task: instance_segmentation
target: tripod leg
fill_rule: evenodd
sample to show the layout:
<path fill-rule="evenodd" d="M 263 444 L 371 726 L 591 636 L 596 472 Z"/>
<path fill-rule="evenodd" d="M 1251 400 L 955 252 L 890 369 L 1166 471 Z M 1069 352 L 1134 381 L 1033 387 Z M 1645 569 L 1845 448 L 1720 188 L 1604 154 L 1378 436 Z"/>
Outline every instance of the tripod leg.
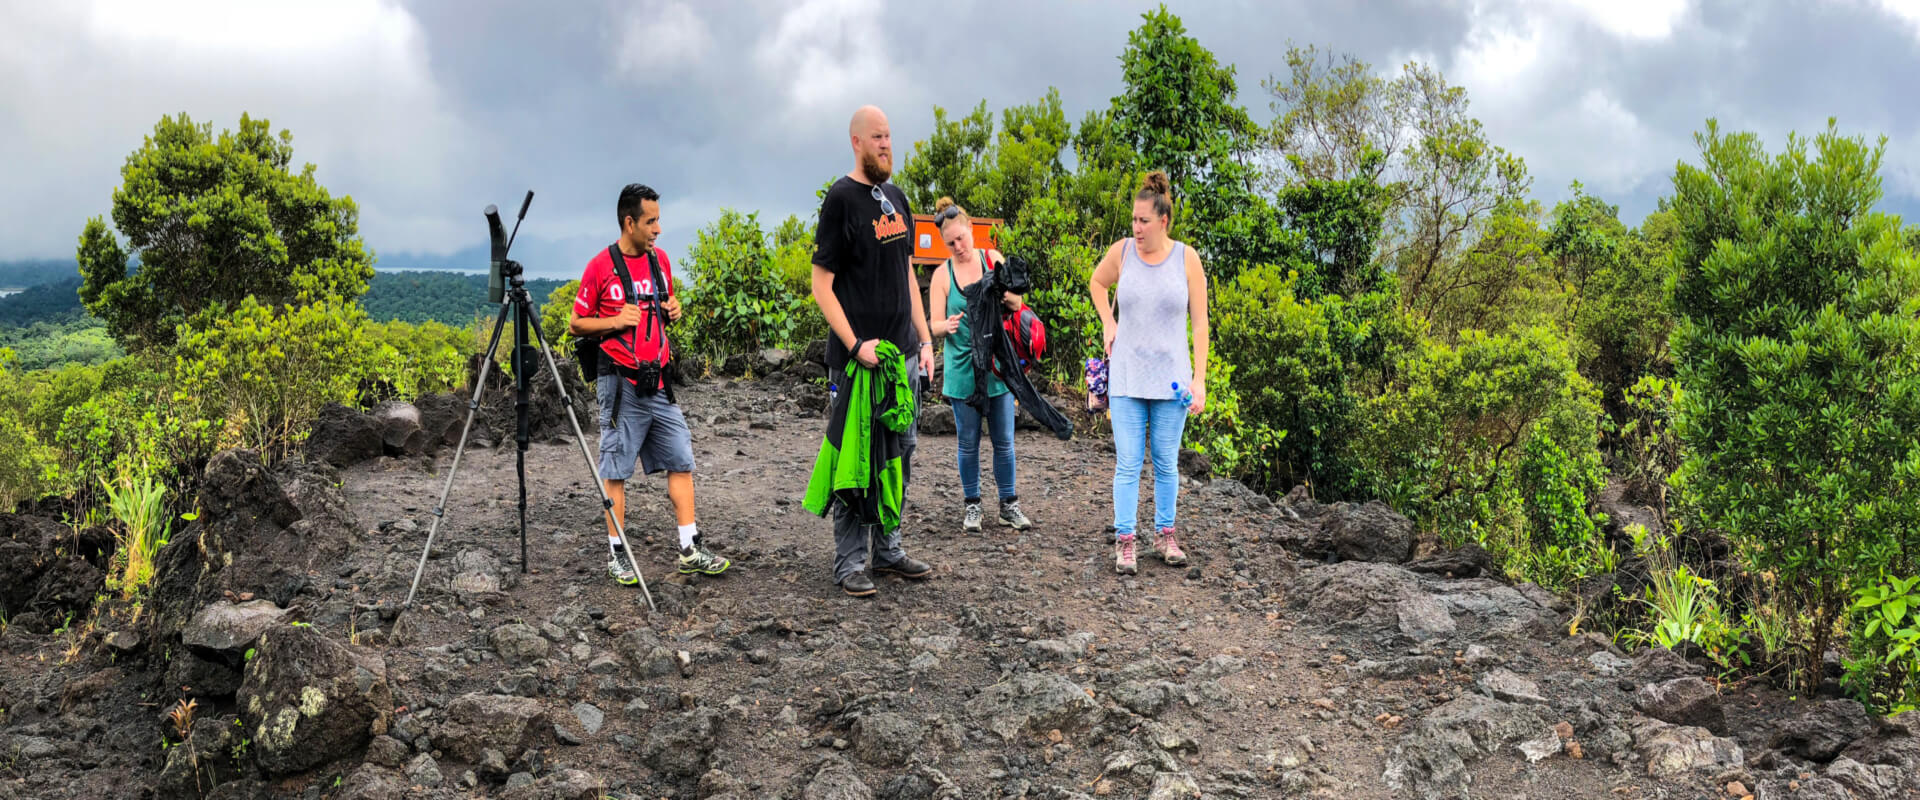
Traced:
<path fill-rule="evenodd" d="M 587 445 L 571 400 L 566 391 L 555 359 L 542 331 L 538 326 L 534 326 L 533 331 L 540 350 L 545 358 L 554 378 L 553 383 L 565 408 L 578 445 L 593 478 L 592 484 L 602 499 L 603 512 L 612 523 L 638 579 L 650 611 L 656 608 L 640 566 L 640 562 L 634 555 L 624 531 L 623 520 L 614 518 L 611 499 L 606 493 L 598 468 L 597 462 Z"/>
<path fill-rule="evenodd" d="M 434 510 L 434 519 L 430 526 L 429 534 L 403 607 L 410 608 L 427 561 L 439 524 L 443 520 L 447 499 L 470 433 L 489 370 L 496 352 L 509 311 L 508 305 L 503 304 L 491 335 L 489 345 L 475 379 L 474 391 L 469 403 L 468 413 L 456 451 L 449 469 L 441 498 Z"/>
<path fill-rule="evenodd" d="M 526 511 L 527 507 L 526 495 L 525 454 L 529 446 L 530 430 L 527 411 L 529 406 L 529 387 L 532 372 L 538 366 L 527 364 L 526 352 L 528 328 L 531 324 L 530 299 L 520 290 L 514 300 L 515 313 L 513 355 L 516 389 L 516 466 L 519 493 L 518 508 L 522 574 L 528 574 Z"/>

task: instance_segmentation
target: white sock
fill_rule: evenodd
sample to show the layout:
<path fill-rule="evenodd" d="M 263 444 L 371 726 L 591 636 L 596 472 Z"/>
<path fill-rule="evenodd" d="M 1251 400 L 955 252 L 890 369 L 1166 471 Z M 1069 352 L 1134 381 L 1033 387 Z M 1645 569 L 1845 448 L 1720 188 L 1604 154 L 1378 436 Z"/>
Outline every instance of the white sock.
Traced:
<path fill-rule="evenodd" d="M 620 548 L 621 540 L 618 536 L 610 536 L 608 540 L 609 543 L 610 553 L 617 554 Z"/>
<path fill-rule="evenodd" d="M 691 548 L 694 543 L 694 538 L 697 534 L 697 524 L 678 525 L 678 530 L 680 546 L 683 550 Z"/>

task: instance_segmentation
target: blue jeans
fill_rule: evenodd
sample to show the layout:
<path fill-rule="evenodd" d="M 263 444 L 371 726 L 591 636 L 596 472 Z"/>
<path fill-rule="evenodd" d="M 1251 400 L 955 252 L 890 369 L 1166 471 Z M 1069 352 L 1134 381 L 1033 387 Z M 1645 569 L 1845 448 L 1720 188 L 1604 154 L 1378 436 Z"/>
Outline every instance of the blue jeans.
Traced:
<path fill-rule="evenodd" d="M 1114 396 L 1110 398 L 1110 415 L 1116 452 L 1116 468 L 1113 482 L 1115 535 L 1133 535 L 1135 529 L 1143 451 L 1150 439 L 1154 471 L 1155 529 L 1171 528 L 1175 526 L 1178 491 L 1178 458 L 1187 410 L 1177 399 L 1148 399 Z"/>
<path fill-rule="evenodd" d="M 986 419 L 994 453 L 993 470 L 1000 501 L 1004 503 L 1016 500 L 1014 432 L 1015 400 L 1010 391 L 988 399 Z M 965 497 L 969 503 L 980 502 L 980 488 L 979 449 L 982 417 L 965 400 L 949 398 L 954 411 L 958 441 L 958 463 Z"/>

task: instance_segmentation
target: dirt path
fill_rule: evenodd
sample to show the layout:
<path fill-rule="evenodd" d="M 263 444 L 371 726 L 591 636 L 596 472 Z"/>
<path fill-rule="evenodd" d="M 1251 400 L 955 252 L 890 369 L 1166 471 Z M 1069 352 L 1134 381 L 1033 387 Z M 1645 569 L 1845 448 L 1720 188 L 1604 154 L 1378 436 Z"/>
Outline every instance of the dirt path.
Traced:
<path fill-rule="evenodd" d="M 1774 698 L 1731 692 L 1715 699 L 1720 739 L 1699 728 L 1649 728 L 1627 696 L 1640 686 L 1699 674 L 1671 654 L 1629 660 L 1592 636 L 1568 636 L 1566 607 L 1541 591 L 1360 561 L 1296 560 L 1360 515 L 1350 509 L 1268 503 L 1228 481 L 1185 482 L 1180 519 L 1193 564 L 1178 569 L 1143 558 L 1139 577 L 1114 576 L 1105 528 L 1110 519 L 1111 446 L 1095 436 L 1064 443 L 1034 430 L 1017 434 L 1022 505 L 1038 524 L 1025 534 L 995 527 L 963 535 L 953 436 L 922 435 L 907 502 L 907 549 L 937 567 L 928 582 L 881 579 L 878 598 L 849 599 L 830 581 L 831 525 L 798 506 L 822 429 L 806 385 L 708 381 L 680 391 L 694 434 L 699 521 L 705 537 L 736 566 L 722 578 L 675 575 L 672 521 L 659 478 L 629 484 L 629 523 L 660 610 L 648 614 L 636 590 L 609 582 L 597 499 L 572 440 L 538 443 L 528 452 L 530 574 L 519 574 L 512 447 L 470 450 L 461 465 L 417 608 L 396 618 L 451 457 L 380 460 L 344 471 L 339 488 L 356 521 L 346 555 L 309 581 L 294 610 L 317 631 L 384 659 L 398 714 L 365 754 L 287 778 L 236 783 L 231 796 L 296 797 L 972 798 L 1559 797 L 1713 797 L 1734 779 L 1752 787 L 1802 766 L 1768 753 Z M 6 716 L 17 755 L 0 759 L 0 796 L 92 796 L 109 774 L 151 785 L 154 754 L 95 757 L 91 769 L 65 750 L 35 764 L 18 756 L 19 743 L 79 723 L 50 706 Z M 541 713 L 527 750 L 501 746 L 493 764 L 447 724 L 467 706 L 529 697 Z M 11 684 L 59 639 L 12 634 L 0 668 Z M 1710 740 L 1667 776 L 1657 741 L 1697 732 Z M 150 733 L 98 738 L 109 751 L 143 747 Z M 82 658 L 59 681 L 79 681 L 102 664 Z M 1714 741 L 1745 749 L 1745 757 L 1714 756 Z M 1151 518 L 1151 478 L 1142 481 L 1142 518 Z M 210 700 L 208 714 L 243 712 Z"/>

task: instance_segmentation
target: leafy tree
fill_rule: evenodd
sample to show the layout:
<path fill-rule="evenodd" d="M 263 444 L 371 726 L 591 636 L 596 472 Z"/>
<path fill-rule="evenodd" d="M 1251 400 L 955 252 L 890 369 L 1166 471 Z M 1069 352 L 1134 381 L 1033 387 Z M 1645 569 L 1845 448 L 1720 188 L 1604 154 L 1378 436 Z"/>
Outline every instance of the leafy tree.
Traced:
<path fill-rule="evenodd" d="M 291 133 L 271 134 L 268 121 L 242 115 L 238 130 L 213 134 L 211 123 L 196 125 L 185 113 L 162 119 L 122 169 L 123 185 L 113 193 L 111 214 L 117 236 L 100 216 L 90 219 L 81 233 L 77 256 L 83 280 L 79 293 L 89 312 L 105 321 L 115 338 L 130 350 L 172 344 L 176 326 L 200 313 L 235 308 L 247 296 L 269 305 L 352 300 L 364 293 L 372 273 L 372 257 L 357 234 L 357 207 L 349 197 L 334 198 L 315 180 L 313 164 L 293 172 Z M 129 259 L 138 258 L 139 268 L 129 272 Z"/>
<path fill-rule="evenodd" d="M 1234 152 L 1256 129 L 1246 111 L 1234 104 L 1236 89 L 1234 66 L 1220 64 L 1214 55 L 1188 34 L 1182 21 L 1163 6 L 1142 15 L 1144 23 L 1129 34 L 1128 43 L 1121 57 L 1124 92 L 1113 99 L 1111 117 L 1116 138 L 1127 143 L 1146 168 L 1166 170 L 1177 194 L 1194 192 L 1199 184 L 1224 173 L 1239 178 Z"/>
<path fill-rule="evenodd" d="M 1055 183 L 1067 175 L 1062 156 L 1073 134 L 1057 89 L 1051 89 L 1037 103 L 1004 108 L 998 128 L 983 101 L 963 119 L 948 120 L 946 110 L 935 107 L 935 129 L 928 139 L 916 142 L 896 181 L 916 208 L 930 211 L 939 196 L 951 197 L 976 217 L 1012 220 L 1033 200 L 1049 195 Z"/>
<path fill-rule="evenodd" d="M 1190 241 L 1210 264 L 1210 277 L 1226 281 L 1241 270 L 1260 264 L 1280 263 L 1296 256 L 1300 238 L 1283 224 L 1280 211 L 1270 199 L 1253 191 L 1258 173 L 1242 156 L 1251 150 L 1257 129 L 1244 109 L 1235 104 L 1237 89 L 1234 67 L 1223 64 L 1186 31 L 1182 22 L 1163 7 L 1143 15 L 1144 23 L 1132 33 L 1121 57 L 1124 92 L 1112 100 L 1112 134 L 1136 156 L 1135 165 L 1141 170 L 1166 170 L 1175 193 L 1177 233 Z"/>
<path fill-rule="evenodd" d="M 1460 274 L 1461 268 L 1486 268 L 1523 254 L 1509 249 L 1531 183 L 1522 160 L 1489 142 L 1479 121 L 1469 116 L 1466 90 L 1449 84 L 1437 69 L 1411 61 L 1391 80 L 1375 74 L 1370 66 L 1350 57 L 1335 59 L 1312 48 L 1288 50 L 1289 76 L 1266 81 L 1276 119 L 1265 135 L 1268 185 L 1285 185 L 1296 181 L 1365 178 L 1383 187 L 1383 233 L 1378 254 L 1397 275 L 1402 305 L 1428 314 L 1450 305 L 1443 296 L 1482 277 Z M 1505 239 L 1487 248 L 1480 240 L 1491 232 Z M 1465 263 L 1477 252 L 1479 264 Z"/>
<path fill-rule="evenodd" d="M 1603 404 L 1617 422 L 1626 422 L 1626 391 L 1644 377 L 1671 377 L 1671 366 L 1666 355 L 1672 319 L 1664 298 L 1672 235 L 1672 212 L 1660 210 L 1649 216 L 1639 231 L 1628 230 L 1617 218 L 1617 208 L 1585 193 L 1577 181 L 1573 187 L 1574 197 L 1557 205 L 1543 247 L 1561 281 L 1569 288 L 1567 315 L 1582 372 L 1602 390 Z"/>
<path fill-rule="evenodd" d="M 1699 520 L 1730 533 L 1754 571 L 1775 576 L 1771 587 L 1805 611 L 1792 622 L 1807 685 L 1816 684 L 1834 628 L 1859 590 L 1883 575 L 1914 576 L 1920 549 L 1920 371 L 1920 258 L 1904 244 L 1900 220 L 1873 209 L 1882 196 L 1879 174 L 1885 144 L 1840 135 L 1833 122 L 1811 141 L 1792 135 L 1783 152 L 1770 157 L 1753 133 L 1724 134 L 1712 120 L 1696 138 L 1701 162 L 1676 168 L 1672 208 L 1676 224 L 1673 351 L 1680 385 L 1676 429 L 1685 451 L 1676 481 Z"/>

